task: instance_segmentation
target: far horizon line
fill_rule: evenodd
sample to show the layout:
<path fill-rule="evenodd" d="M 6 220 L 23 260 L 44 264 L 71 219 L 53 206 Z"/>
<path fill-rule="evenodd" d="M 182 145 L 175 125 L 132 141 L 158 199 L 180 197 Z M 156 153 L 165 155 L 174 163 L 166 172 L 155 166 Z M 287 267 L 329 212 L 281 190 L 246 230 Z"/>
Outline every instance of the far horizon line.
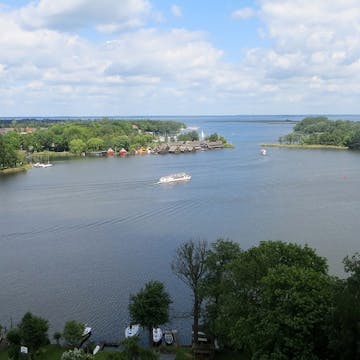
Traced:
<path fill-rule="evenodd" d="M 25 119 L 52 118 L 139 118 L 156 117 L 160 118 L 171 117 L 227 117 L 247 116 L 251 117 L 270 116 L 279 116 L 283 117 L 302 116 L 306 117 L 311 116 L 360 116 L 360 113 L 295 113 L 291 114 L 283 113 L 271 113 L 267 114 L 262 114 L 198 114 L 176 115 L 172 115 L 168 114 L 164 115 L 149 115 L 151 114 L 143 115 L 28 115 L 0 116 L 0 120 L 13 119 Z"/>

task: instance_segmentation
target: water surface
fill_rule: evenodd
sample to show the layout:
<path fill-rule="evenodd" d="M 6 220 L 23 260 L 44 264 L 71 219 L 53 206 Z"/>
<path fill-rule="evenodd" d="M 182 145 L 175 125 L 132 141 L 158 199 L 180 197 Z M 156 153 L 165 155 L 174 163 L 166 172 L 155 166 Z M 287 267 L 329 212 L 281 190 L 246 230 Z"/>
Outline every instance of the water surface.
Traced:
<path fill-rule="evenodd" d="M 0 177 L 0 323 L 9 326 L 11 317 L 15 323 L 29 310 L 50 320 L 52 333 L 62 329 L 66 320 L 75 319 L 85 322 L 94 328 L 93 340 L 118 340 L 123 338 L 124 328 L 129 319 L 127 309 L 130 294 L 135 293 L 149 280 L 163 281 L 173 300 L 171 327 L 179 328 L 182 340 L 189 340 L 190 321 L 182 316 L 191 309 L 190 293 L 171 272 L 170 263 L 178 245 L 186 240 L 204 238 L 211 241 L 221 237 L 238 241 L 244 249 L 266 239 L 306 243 L 317 249 L 319 254 L 328 257 L 331 273 L 342 274 L 341 258 L 360 249 L 357 237 L 359 230 L 360 195 L 358 191 L 360 176 L 360 154 L 348 151 L 283 149 L 270 148 L 267 156 L 259 156 L 259 143 L 276 141 L 278 137 L 291 131 L 292 124 L 222 122 L 206 119 L 191 118 L 188 123 L 202 129 L 208 134 L 215 131 L 226 136 L 237 147 L 233 149 L 200 152 L 193 154 L 103 158 L 62 161 L 47 169 L 33 169 L 25 173 L 7 177 Z M 161 176 L 183 171 L 192 173 L 192 180 L 183 184 L 161 185 L 155 184 Z"/>

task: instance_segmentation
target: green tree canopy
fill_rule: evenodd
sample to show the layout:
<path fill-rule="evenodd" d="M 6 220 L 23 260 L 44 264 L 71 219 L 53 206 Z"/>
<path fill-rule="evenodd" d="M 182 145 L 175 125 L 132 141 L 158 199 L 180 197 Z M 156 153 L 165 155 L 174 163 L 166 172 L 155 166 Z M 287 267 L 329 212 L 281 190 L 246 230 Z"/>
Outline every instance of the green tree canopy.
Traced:
<path fill-rule="evenodd" d="M 71 139 L 69 146 L 70 152 L 75 153 L 73 154 L 79 155 L 84 152 L 85 152 L 86 148 L 86 143 L 81 139 L 73 139 L 72 141 Z"/>
<path fill-rule="evenodd" d="M 103 139 L 97 137 L 93 137 L 88 140 L 87 141 L 87 150 L 91 151 L 95 151 L 104 150 L 105 144 Z"/>
<path fill-rule="evenodd" d="M 330 353 L 328 347 L 329 340 L 328 336 L 333 308 L 332 295 L 333 285 L 332 280 L 329 276 L 311 269 L 297 266 L 281 265 L 271 269 L 261 281 L 256 304 L 247 315 L 235 320 L 235 325 L 232 329 L 231 334 L 237 347 L 241 347 L 245 344 L 252 354 L 254 359 L 261 359 L 265 358 L 272 359 L 323 359 L 328 358 Z"/>
<path fill-rule="evenodd" d="M 294 282 L 294 287 L 290 284 L 286 286 L 291 295 L 292 291 L 301 292 L 296 286 L 297 274 L 305 283 L 305 279 L 308 275 L 310 280 L 314 282 L 313 276 L 321 283 L 327 284 L 327 267 L 326 260 L 316 254 L 314 250 L 308 247 L 279 241 L 266 241 L 257 246 L 242 252 L 226 267 L 226 271 L 224 275 L 223 290 L 219 300 L 218 318 L 214 321 L 216 331 L 222 343 L 233 347 L 239 350 L 246 349 L 254 356 L 257 346 L 253 337 L 265 338 L 260 332 L 264 330 L 256 327 L 259 322 L 257 317 L 260 313 L 270 321 L 271 317 L 266 315 L 271 310 L 264 295 L 269 296 L 271 291 L 275 291 L 275 284 L 280 284 L 280 280 L 270 284 L 269 276 L 285 276 L 287 269 L 294 272 L 293 277 L 289 279 L 285 278 L 284 281 Z M 279 316 L 290 317 L 291 305 L 278 308 Z M 324 284 L 321 294 L 325 294 L 328 289 Z M 309 302 L 309 311 L 317 311 L 311 308 L 314 303 Z M 269 322 L 269 327 L 274 326 L 274 330 L 277 325 Z M 294 317 L 298 313 L 294 307 Z M 320 302 L 320 292 L 317 299 Z M 298 316 L 302 316 L 301 310 Z M 305 273 L 300 270 L 305 269 Z M 280 311 L 284 311 L 281 315 Z"/>
<path fill-rule="evenodd" d="M 215 322 L 218 315 L 221 310 L 219 306 L 219 300 L 224 290 L 224 281 L 228 265 L 240 255 L 242 251 L 238 243 L 220 238 L 213 243 L 207 253 L 205 263 L 205 274 L 202 287 L 203 295 L 206 299 L 206 306 L 205 317 L 207 328 L 212 334 L 216 336 Z"/>
<path fill-rule="evenodd" d="M 23 317 L 19 327 L 22 344 L 28 347 L 31 358 L 34 359 L 36 351 L 42 346 L 49 342 L 47 331 L 49 326 L 48 321 L 40 317 L 38 317 L 29 312 L 27 312 Z"/>
<path fill-rule="evenodd" d="M 84 324 L 75 320 L 70 320 L 65 323 L 65 324 L 63 332 L 63 337 L 66 342 L 71 346 L 74 347 L 78 345 L 81 341 L 83 337 L 85 326 Z"/>
<path fill-rule="evenodd" d="M 360 309 L 359 305 L 360 295 L 360 253 L 356 253 L 350 257 L 348 256 L 343 260 L 345 272 L 349 274 L 347 278 L 337 283 L 336 302 L 336 307 L 334 313 L 334 323 L 333 328 L 334 330 L 332 342 L 332 348 L 335 359 L 345 360 L 360 359 L 360 345 L 359 341 L 360 337 Z"/>
<path fill-rule="evenodd" d="M 0 135 L 0 169 L 11 167 L 15 167 L 17 162 L 18 162 L 18 156 L 17 152 L 16 143 L 15 143 L 10 135 L 6 134 L 7 135 Z"/>
<path fill-rule="evenodd" d="M 161 282 L 155 281 L 150 281 L 136 294 L 130 296 L 129 311 L 132 321 L 141 325 L 147 328 L 149 332 L 149 343 L 152 344 L 152 329 L 169 321 L 169 307 L 172 302 L 169 295 L 165 290 L 164 286 Z"/>

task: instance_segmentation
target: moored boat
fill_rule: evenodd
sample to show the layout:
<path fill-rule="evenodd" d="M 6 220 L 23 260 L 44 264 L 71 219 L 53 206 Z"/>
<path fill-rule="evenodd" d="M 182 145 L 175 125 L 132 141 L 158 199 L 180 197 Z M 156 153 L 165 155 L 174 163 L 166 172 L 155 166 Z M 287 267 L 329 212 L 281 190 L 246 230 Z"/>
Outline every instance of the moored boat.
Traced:
<path fill-rule="evenodd" d="M 140 332 L 140 324 L 132 324 L 128 326 L 127 326 L 125 330 L 125 337 L 127 338 L 131 337 L 138 336 Z"/>
<path fill-rule="evenodd" d="M 93 351 L 93 355 L 94 355 L 98 353 L 100 351 L 101 347 L 100 345 L 96 345 L 96 346 Z"/>
<path fill-rule="evenodd" d="M 173 332 L 169 330 L 165 330 L 164 333 L 164 340 L 166 345 L 173 345 L 174 341 L 174 337 Z"/>
<path fill-rule="evenodd" d="M 176 182 L 187 181 L 191 179 L 191 175 L 187 173 L 183 172 L 182 173 L 170 174 L 172 175 L 165 176 L 160 178 L 158 183 L 162 184 L 163 183 L 169 183 Z"/>
<path fill-rule="evenodd" d="M 85 337 L 91 334 L 92 328 L 88 326 L 85 326 L 83 334 L 83 337 Z"/>
<path fill-rule="evenodd" d="M 153 328 L 153 341 L 154 345 L 159 345 L 162 341 L 163 333 L 161 329 L 162 328 Z"/>
<path fill-rule="evenodd" d="M 50 163 L 36 163 L 32 165 L 34 166 L 32 167 L 39 168 L 46 168 L 51 167 L 54 165 Z"/>

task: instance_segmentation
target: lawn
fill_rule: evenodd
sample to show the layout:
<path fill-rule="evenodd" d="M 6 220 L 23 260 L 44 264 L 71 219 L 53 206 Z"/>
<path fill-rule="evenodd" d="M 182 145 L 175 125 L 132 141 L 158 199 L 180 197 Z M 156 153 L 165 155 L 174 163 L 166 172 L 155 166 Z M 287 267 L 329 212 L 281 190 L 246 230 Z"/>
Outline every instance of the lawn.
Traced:
<path fill-rule="evenodd" d="M 56 345 L 49 345 L 42 348 L 39 353 L 36 357 L 36 360 L 60 360 L 61 356 L 65 349 Z M 214 356 L 216 360 L 244 360 L 249 359 L 243 355 L 239 354 L 231 353 L 218 353 Z M 107 356 L 110 353 L 106 351 L 107 352 L 100 352 L 95 356 L 95 360 L 106 360 Z M 0 360 L 8 360 L 7 351 L 0 351 Z"/>

